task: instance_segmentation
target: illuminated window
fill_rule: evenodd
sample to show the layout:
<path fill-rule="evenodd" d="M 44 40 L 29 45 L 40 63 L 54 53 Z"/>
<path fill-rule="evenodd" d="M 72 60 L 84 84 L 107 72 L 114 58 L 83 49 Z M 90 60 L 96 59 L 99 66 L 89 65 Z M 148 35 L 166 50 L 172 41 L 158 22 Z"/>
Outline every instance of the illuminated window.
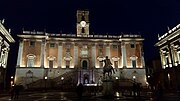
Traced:
<path fill-rule="evenodd" d="M 88 57 L 88 50 L 87 45 L 84 45 L 82 49 L 81 50 L 81 57 Z"/>
<path fill-rule="evenodd" d="M 35 55 L 31 55 L 33 54 L 27 56 L 28 59 L 27 62 L 27 67 L 34 67 L 35 57 Z"/>
<path fill-rule="evenodd" d="M 99 48 L 99 56 L 103 56 L 103 52 L 102 48 Z"/>
<path fill-rule="evenodd" d="M 55 43 L 51 43 L 49 44 L 50 48 L 55 48 Z"/>

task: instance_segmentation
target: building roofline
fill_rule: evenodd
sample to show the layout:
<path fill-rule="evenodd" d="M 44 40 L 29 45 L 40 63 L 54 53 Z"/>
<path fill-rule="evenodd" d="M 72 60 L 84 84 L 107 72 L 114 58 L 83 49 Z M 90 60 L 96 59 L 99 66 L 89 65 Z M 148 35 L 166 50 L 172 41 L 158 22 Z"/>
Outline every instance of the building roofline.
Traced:
<path fill-rule="evenodd" d="M 0 31 L 5 37 L 9 42 L 14 43 L 15 41 L 11 35 L 10 32 L 9 33 L 0 21 Z"/>

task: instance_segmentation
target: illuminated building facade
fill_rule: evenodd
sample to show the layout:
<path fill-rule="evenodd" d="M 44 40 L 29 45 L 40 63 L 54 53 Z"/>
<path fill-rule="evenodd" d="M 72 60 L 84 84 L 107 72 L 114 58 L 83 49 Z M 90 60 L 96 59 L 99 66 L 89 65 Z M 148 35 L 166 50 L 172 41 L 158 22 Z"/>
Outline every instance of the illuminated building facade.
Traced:
<path fill-rule="evenodd" d="M 159 48 L 160 58 L 161 56 L 162 71 L 161 80 L 166 88 L 172 88 L 177 89 L 175 88 L 180 87 L 180 55 L 180 24 L 179 24 L 173 28 L 163 35 L 158 37 L 158 42 L 154 45 Z"/>
<path fill-rule="evenodd" d="M 27 85 L 33 82 L 39 82 L 45 78 L 49 80 L 53 80 L 57 84 L 63 81 L 65 84 L 65 82 L 77 84 L 77 83 L 90 84 L 94 83 L 99 84 L 102 76 L 103 65 L 105 65 L 101 62 L 107 55 L 111 61 L 116 72 L 114 75 L 114 77 L 130 79 L 130 80 L 134 78 L 138 82 L 145 84 L 145 66 L 143 52 L 143 38 L 139 35 L 131 35 L 125 34 L 116 36 L 110 35 L 102 35 L 90 34 L 89 29 L 90 24 L 89 19 L 89 11 L 77 10 L 77 21 L 76 25 L 77 33 L 75 34 L 70 34 L 62 33 L 58 34 L 44 32 L 32 31 L 24 31 L 17 36 L 21 39 L 20 40 L 18 55 L 16 71 L 16 75 L 15 82 L 20 83 L 26 86 Z"/>
<path fill-rule="evenodd" d="M 8 30 L 4 27 L 3 22 L 4 24 L 4 20 L 1 21 L 0 19 L 0 89 L 4 88 L 6 84 L 5 85 L 6 79 L 5 81 L 6 75 L 6 69 L 7 65 L 8 55 L 10 48 L 10 43 L 14 43 L 15 41 L 10 34 L 10 30 Z"/>

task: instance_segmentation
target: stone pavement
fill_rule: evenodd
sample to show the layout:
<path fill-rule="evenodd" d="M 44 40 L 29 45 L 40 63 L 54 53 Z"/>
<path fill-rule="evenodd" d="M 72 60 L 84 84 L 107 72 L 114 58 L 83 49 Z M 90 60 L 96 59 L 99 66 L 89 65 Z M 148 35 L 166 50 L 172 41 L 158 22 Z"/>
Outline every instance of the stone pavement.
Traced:
<path fill-rule="evenodd" d="M 47 91 L 49 92 L 21 92 L 20 97 L 19 95 L 19 99 L 12 100 L 10 99 L 10 95 L 5 95 L 0 97 L 0 101 L 121 101 L 119 100 L 128 101 L 156 101 L 150 96 L 145 95 L 147 96 L 142 95 L 140 98 L 138 98 L 134 99 L 134 98 L 129 96 L 128 98 L 128 96 L 124 97 L 118 97 L 111 99 L 104 99 L 100 96 L 102 95 L 95 94 L 97 95 L 88 94 L 84 94 L 81 100 L 77 98 L 77 96 L 75 92 L 65 92 L 51 91 L 53 92 Z M 159 100 L 162 101 L 180 101 L 180 95 L 177 93 L 167 93 Z"/>

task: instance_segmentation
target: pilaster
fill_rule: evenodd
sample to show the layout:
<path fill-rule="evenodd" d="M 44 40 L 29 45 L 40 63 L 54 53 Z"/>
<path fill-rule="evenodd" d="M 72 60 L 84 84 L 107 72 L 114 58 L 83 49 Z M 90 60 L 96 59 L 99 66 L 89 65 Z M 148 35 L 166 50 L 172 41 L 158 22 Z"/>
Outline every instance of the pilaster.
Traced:
<path fill-rule="evenodd" d="M 126 46 L 125 42 L 122 42 L 121 45 L 122 57 L 122 65 L 123 67 L 127 67 L 127 59 L 126 50 Z"/>
<path fill-rule="evenodd" d="M 45 54 L 44 56 L 45 52 L 45 42 L 46 41 L 42 40 L 41 47 L 41 67 L 44 67 L 45 59 Z"/>
<path fill-rule="evenodd" d="M 96 66 L 96 45 L 95 43 L 92 47 L 92 54 L 91 52 L 92 60 L 92 66 Z"/>
<path fill-rule="evenodd" d="M 17 67 L 20 67 L 22 62 L 22 58 L 23 50 L 23 40 L 20 40 L 19 45 L 18 56 L 17 63 Z"/>
<path fill-rule="evenodd" d="M 78 45 L 76 44 L 74 44 L 74 67 L 77 67 L 78 63 Z"/>

